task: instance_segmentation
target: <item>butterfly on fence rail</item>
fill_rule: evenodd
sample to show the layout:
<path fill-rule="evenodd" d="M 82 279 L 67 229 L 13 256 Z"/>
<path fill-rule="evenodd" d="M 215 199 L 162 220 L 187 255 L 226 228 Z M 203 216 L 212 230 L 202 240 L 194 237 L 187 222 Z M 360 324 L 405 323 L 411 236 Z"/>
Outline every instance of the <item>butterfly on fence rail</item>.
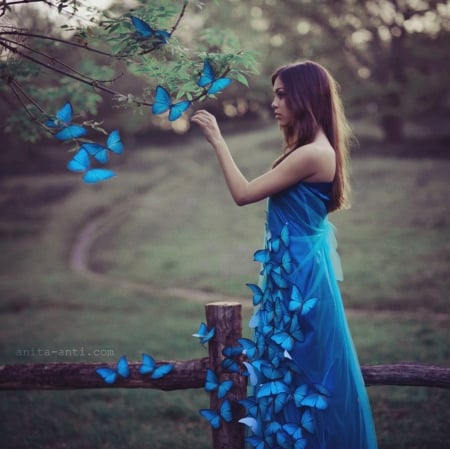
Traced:
<path fill-rule="evenodd" d="M 107 367 L 96 368 L 96 372 L 107 384 L 114 384 L 118 377 L 119 376 L 123 378 L 129 377 L 130 371 L 127 360 L 126 356 L 122 356 L 118 361 L 115 370 L 111 368 Z"/>
<path fill-rule="evenodd" d="M 142 364 L 139 369 L 139 373 L 144 375 L 146 374 L 150 374 L 150 378 L 155 380 L 160 379 L 168 374 L 173 370 L 174 366 L 171 364 L 162 364 L 156 367 L 156 362 L 150 355 L 143 353 L 142 356 Z"/>

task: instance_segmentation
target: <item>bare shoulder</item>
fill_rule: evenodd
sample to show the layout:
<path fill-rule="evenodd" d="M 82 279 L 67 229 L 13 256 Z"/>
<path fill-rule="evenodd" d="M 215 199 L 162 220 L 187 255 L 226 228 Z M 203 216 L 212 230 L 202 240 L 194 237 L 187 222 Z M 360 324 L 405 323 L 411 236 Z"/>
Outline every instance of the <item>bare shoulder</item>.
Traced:
<path fill-rule="evenodd" d="M 307 165 L 309 168 L 309 175 L 305 178 L 311 181 L 324 182 L 333 180 L 335 171 L 336 160 L 335 152 L 333 148 L 327 140 L 320 139 L 298 148 L 292 153 L 293 159 L 292 161 L 294 165 Z"/>

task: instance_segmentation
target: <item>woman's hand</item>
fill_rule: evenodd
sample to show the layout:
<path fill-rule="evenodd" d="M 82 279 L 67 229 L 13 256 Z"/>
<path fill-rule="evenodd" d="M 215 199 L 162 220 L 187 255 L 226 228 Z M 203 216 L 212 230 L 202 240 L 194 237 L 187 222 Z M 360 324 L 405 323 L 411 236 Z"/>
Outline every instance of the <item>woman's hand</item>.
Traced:
<path fill-rule="evenodd" d="M 220 130 L 216 120 L 215 116 L 211 114 L 205 110 L 197 110 L 191 118 L 191 122 L 197 124 L 201 129 L 207 140 L 212 144 L 218 140 L 222 138 Z"/>

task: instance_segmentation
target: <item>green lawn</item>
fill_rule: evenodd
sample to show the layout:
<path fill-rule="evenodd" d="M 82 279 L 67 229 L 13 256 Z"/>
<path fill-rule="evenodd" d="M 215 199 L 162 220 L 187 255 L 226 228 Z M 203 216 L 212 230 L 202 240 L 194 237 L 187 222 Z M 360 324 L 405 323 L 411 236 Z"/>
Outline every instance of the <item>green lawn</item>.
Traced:
<path fill-rule="evenodd" d="M 117 169 L 119 177 L 99 186 L 84 186 L 75 174 L 60 174 L 10 177 L 0 180 L 0 363 L 98 361 L 112 362 L 125 353 L 130 360 L 138 360 L 143 351 L 163 359 L 188 359 L 206 356 L 206 351 L 191 335 L 204 318 L 203 300 L 177 298 L 157 291 L 168 287 L 215 292 L 243 298 L 245 323 L 251 311 L 245 282 L 254 282 L 258 269 L 250 256 L 263 242 L 264 203 L 239 209 L 231 201 L 211 151 L 203 142 L 190 137 L 175 145 L 130 151 Z M 450 227 L 447 179 L 450 166 L 449 160 L 383 158 L 367 156 L 361 148 L 353 161 L 354 193 L 352 210 L 333 214 L 331 220 L 336 224 L 345 277 L 342 289 L 351 327 L 362 365 L 411 360 L 450 366 L 449 336 L 450 308 L 448 304 L 450 255 L 449 232 Z M 2 392 L 0 418 L 1 446 L 9 449 L 32 448 L 211 448 L 210 430 L 197 411 L 208 404 L 208 395 L 202 391 L 163 392 L 146 390 Z M 369 387 L 381 449 L 445 449 L 450 446 L 447 424 L 450 420 L 450 392 L 442 389 L 399 387 Z M 251 177 L 268 167 L 281 142 L 272 128 L 265 131 L 230 136 L 230 144 L 240 166 Z M 90 220 L 96 219 L 97 227 L 91 241 L 89 257 L 91 268 L 114 280 L 101 282 L 72 271 L 68 263 L 74 241 Z M 20 357 L 17 351 L 28 348 L 84 348 L 85 354 L 95 349 L 111 349 L 114 354 L 106 358 Z M 120 284 L 120 279 L 156 287 L 149 293 Z"/>

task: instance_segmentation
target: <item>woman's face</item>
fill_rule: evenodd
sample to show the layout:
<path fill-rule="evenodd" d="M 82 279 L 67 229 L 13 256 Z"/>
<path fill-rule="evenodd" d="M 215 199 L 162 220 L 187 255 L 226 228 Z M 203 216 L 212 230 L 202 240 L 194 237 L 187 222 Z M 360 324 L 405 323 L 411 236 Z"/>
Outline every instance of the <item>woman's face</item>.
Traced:
<path fill-rule="evenodd" d="M 290 124 L 292 117 L 292 115 L 286 103 L 286 95 L 283 83 L 278 76 L 275 81 L 273 86 L 274 98 L 271 105 L 272 108 L 280 126 L 286 126 Z"/>

